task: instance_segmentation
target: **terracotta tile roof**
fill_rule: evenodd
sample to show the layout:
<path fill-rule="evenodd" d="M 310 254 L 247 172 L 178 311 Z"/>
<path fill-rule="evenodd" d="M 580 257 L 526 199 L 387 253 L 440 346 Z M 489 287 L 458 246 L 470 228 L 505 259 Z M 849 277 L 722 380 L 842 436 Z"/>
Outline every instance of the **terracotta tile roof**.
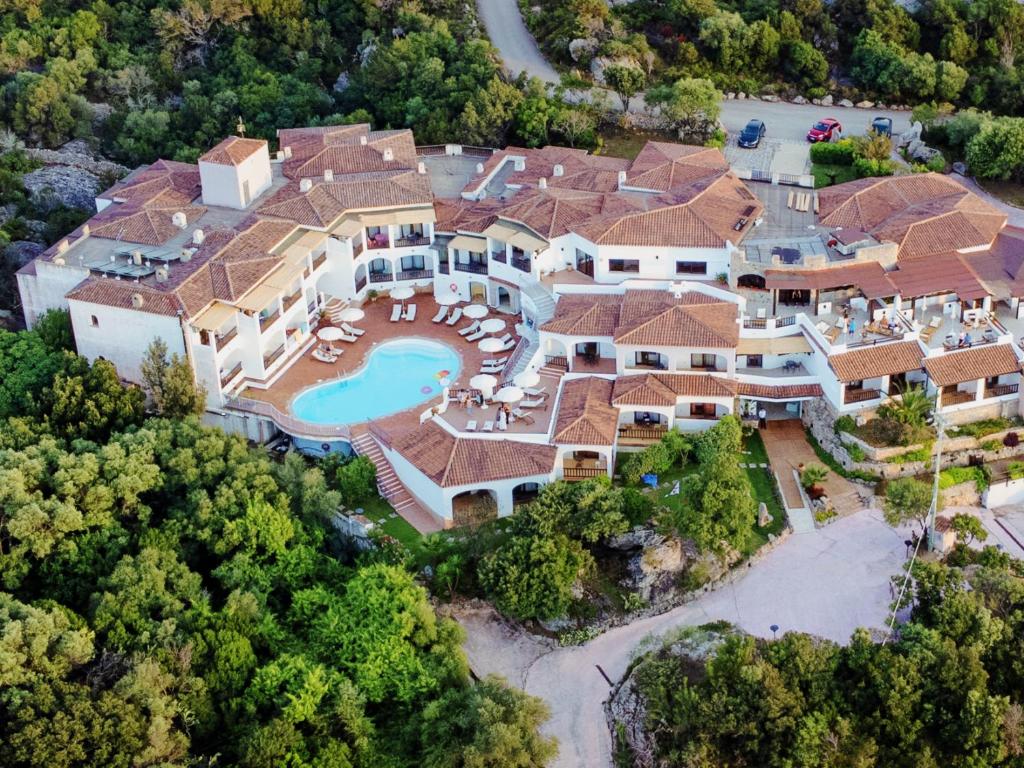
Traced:
<path fill-rule="evenodd" d="M 182 230 L 172 222 L 173 216 L 179 212 L 184 213 L 187 223 L 191 224 L 201 217 L 207 210 L 204 206 L 188 205 L 173 205 L 165 208 L 164 194 L 162 194 L 148 204 L 142 205 L 131 203 L 116 204 L 90 219 L 91 236 L 132 243 L 154 245 L 161 245 Z"/>
<path fill-rule="evenodd" d="M 675 406 L 679 397 L 733 397 L 736 393 L 736 383 L 731 380 L 706 374 L 662 373 L 649 373 L 645 374 L 621 376 L 615 380 L 611 401 L 615 406 Z"/>
<path fill-rule="evenodd" d="M 938 387 L 984 378 L 1017 372 L 1021 371 L 1021 365 L 1010 344 L 994 344 L 986 346 L 956 351 L 924 359 L 924 367 L 929 377 Z"/>
<path fill-rule="evenodd" d="M 821 224 L 830 227 L 854 228 L 870 233 L 879 240 L 895 242 L 899 245 L 899 258 L 910 258 L 989 245 L 1006 222 L 1006 215 L 951 178 L 934 173 L 862 179 L 822 189 L 818 194 Z"/>
<path fill-rule="evenodd" d="M 618 325 L 622 300 L 622 296 L 614 294 L 566 294 L 558 299 L 553 317 L 541 326 L 540 330 L 567 335 L 575 335 L 595 337 L 612 337 Z"/>
<path fill-rule="evenodd" d="M 181 205 L 186 205 L 201 195 L 200 177 L 197 165 L 164 160 L 158 160 L 149 166 L 137 169 L 128 176 L 97 196 L 98 198 L 122 202 L 144 203 L 165 192 L 177 193 L 178 197 L 174 198 L 166 195 L 165 200 Z"/>
<path fill-rule="evenodd" d="M 650 141 L 640 151 L 627 172 L 627 186 L 662 192 L 710 176 L 717 176 L 728 169 L 728 164 L 721 152 L 714 148 Z"/>
<path fill-rule="evenodd" d="M 609 404 L 613 385 L 611 380 L 595 377 L 583 377 L 569 380 L 563 383 L 560 395 L 553 436 L 553 442 L 560 444 L 593 445 L 613 445 L 617 434 L 618 410 Z"/>
<path fill-rule="evenodd" d="M 799 270 L 769 269 L 765 271 L 766 289 L 815 289 L 819 290 L 847 286 L 856 286 L 867 299 L 892 297 L 898 290 L 893 283 L 892 273 L 887 273 L 878 262 L 865 262 L 845 265 L 827 269 Z"/>
<path fill-rule="evenodd" d="M 769 400 L 780 400 L 815 397 L 823 397 L 823 390 L 819 384 L 808 384 L 788 385 L 784 384 L 776 385 L 757 384 L 740 382 L 737 386 L 737 395 Z"/>
<path fill-rule="evenodd" d="M 1005 300 L 1024 295 L 1024 230 L 1008 225 L 997 237 L 991 249 L 961 255 L 962 260 L 967 264 L 991 295 L 998 299 Z"/>
<path fill-rule="evenodd" d="M 393 442 L 392 447 L 440 487 L 455 487 L 523 477 L 531 477 L 549 474 L 553 468 L 557 451 L 555 446 L 504 439 L 464 438 L 456 437 L 434 422 L 427 422 L 418 429 L 404 435 Z"/>
<path fill-rule="evenodd" d="M 902 373 L 922 368 L 924 356 L 918 341 L 889 342 L 829 356 L 828 360 L 838 379 L 843 382 L 851 382 L 886 375 Z"/>
<path fill-rule="evenodd" d="M 463 190 L 468 192 L 475 191 L 497 166 L 505 162 L 507 158 L 521 158 L 525 161 L 523 170 L 511 172 L 505 179 L 506 184 L 536 187 L 540 178 L 545 178 L 549 187 L 554 187 L 596 192 L 612 192 L 618 189 L 618 172 L 628 169 L 629 161 L 624 159 L 592 155 L 584 150 L 553 146 L 538 148 L 525 148 L 512 146 L 494 153 L 484 164 L 483 173 L 475 175 Z M 562 165 L 563 176 L 554 176 L 555 165 Z M 507 168 L 511 166 L 512 160 L 508 160 Z"/>
<path fill-rule="evenodd" d="M 366 123 L 347 126 L 330 126 L 278 130 L 278 137 L 281 148 L 290 148 L 291 157 L 283 163 L 283 173 L 290 178 L 322 177 L 325 170 L 332 170 L 336 178 L 341 175 L 383 171 L 416 170 L 417 162 L 413 134 L 410 130 L 374 131 Z M 385 152 L 390 151 L 391 160 L 385 160 Z"/>
<path fill-rule="evenodd" d="M 102 278 L 89 277 L 66 295 L 69 300 L 75 300 L 174 317 L 179 311 L 185 309 L 175 294 L 159 290 L 145 284 Z M 143 300 L 140 307 L 135 307 L 133 297 L 137 295 Z"/>
<path fill-rule="evenodd" d="M 922 258 L 902 259 L 898 262 L 898 268 L 887 274 L 888 279 L 899 291 L 905 299 L 932 294 L 946 294 L 955 292 L 960 299 L 970 301 L 989 295 L 989 289 L 982 282 L 964 255 L 954 252 L 947 252 Z"/>
<path fill-rule="evenodd" d="M 265 140 L 228 136 L 211 149 L 199 157 L 199 161 L 216 164 L 237 166 L 268 145 Z"/>

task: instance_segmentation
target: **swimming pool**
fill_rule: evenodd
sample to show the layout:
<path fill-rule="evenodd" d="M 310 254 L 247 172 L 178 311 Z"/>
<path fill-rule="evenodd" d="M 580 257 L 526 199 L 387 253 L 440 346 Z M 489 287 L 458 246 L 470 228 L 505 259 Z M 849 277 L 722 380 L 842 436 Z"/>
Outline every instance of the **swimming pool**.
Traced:
<path fill-rule="evenodd" d="M 298 419 L 317 424 L 352 424 L 388 415 L 417 405 L 438 396 L 443 388 L 439 381 L 446 377 L 453 382 L 460 370 L 460 358 L 454 350 L 443 344 L 429 340 L 409 339 L 383 342 L 372 350 L 364 366 L 351 376 L 317 385 L 301 393 L 292 401 L 291 411 Z"/>

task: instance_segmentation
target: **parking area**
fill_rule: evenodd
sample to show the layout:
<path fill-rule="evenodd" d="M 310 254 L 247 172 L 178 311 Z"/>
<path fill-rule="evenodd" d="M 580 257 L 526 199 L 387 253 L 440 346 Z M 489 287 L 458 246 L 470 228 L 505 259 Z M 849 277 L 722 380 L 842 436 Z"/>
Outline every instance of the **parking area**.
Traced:
<path fill-rule="evenodd" d="M 742 148 L 737 145 L 737 134 L 729 134 L 723 153 L 733 169 L 747 169 L 755 171 L 793 175 L 801 175 L 809 172 L 810 168 L 809 146 L 808 142 L 764 138 L 756 148 Z"/>

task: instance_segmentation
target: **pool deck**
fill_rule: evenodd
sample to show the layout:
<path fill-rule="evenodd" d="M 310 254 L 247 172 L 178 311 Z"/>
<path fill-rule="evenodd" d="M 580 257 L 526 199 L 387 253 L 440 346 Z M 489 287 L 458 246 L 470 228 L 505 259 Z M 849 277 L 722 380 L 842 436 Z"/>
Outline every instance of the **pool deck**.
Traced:
<path fill-rule="evenodd" d="M 246 397 L 269 402 L 283 412 L 291 413 L 289 406 L 293 398 L 308 387 L 353 374 L 364 364 L 369 353 L 380 343 L 398 339 L 422 338 L 446 344 L 457 352 L 461 360 L 460 373 L 452 384 L 468 386 L 469 379 L 477 373 L 483 360 L 511 354 L 505 353 L 498 355 L 480 352 L 477 343 L 467 343 L 456 331 L 473 321 L 464 318 L 454 326 L 430 322 L 439 308 L 430 293 L 418 294 L 408 302 L 417 304 L 417 317 L 415 321 L 390 322 L 392 299 L 385 297 L 360 305 L 367 315 L 363 319 L 350 325 L 367 331 L 356 343 L 332 342 L 335 347 L 345 351 L 333 365 L 313 359 L 308 352 L 296 361 L 269 389 L 248 388 L 244 393 Z M 393 436 L 403 434 L 419 426 L 419 415 L 430 406 L 440 403 L 440 397 L 433 397 L 408 409 L 374 420 L 374 424 Z M 492 308 L 490 316 L 507 320 L 506 332 L 515 335 L 514 324 L 518 316 L 499 313 Z M 458 420 L 454 414 L 450 422 L 457 426 Z M 362 431 L 357 425 L 352 425 L 355 433 Z M 321 326 L 333 324 L 328 321 Z"/>

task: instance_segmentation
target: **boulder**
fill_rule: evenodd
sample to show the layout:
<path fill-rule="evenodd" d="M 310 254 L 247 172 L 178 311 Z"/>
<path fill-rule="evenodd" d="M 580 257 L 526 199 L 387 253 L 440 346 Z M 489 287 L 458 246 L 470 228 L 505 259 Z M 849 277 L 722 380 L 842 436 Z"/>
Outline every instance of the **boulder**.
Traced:
<path fill-rule="evenodd" d="M 831 94 L 828 94 L 822 98 L 819 102 L 821 106 L 832 106 L 833 102 L 833 98 Z"/>
<path fill-rule="evenodd" d="M 819 98 L 814 98 L 811 100 L 811 104 L 820 106 L 822 104 L 822 100 Z"/>
<path fill-rule="evenodd" d="M 758 526 L 763 528 L 769 526 L 773 521 L 773 516 L 769 513 L 766 504 L 760 501 L 758 509 Z"/>
<path fill-rule="evenodd" d="M 801 95 L 798 95 L 792 99 L 792 103 L 795 104 L 803 105 L 808 103 L 806 98 Z"/>
<path fill-rule="evenodd" d="M 622 582 L 624 586 L 637 593 L 646 601 L 650 601 L 654 598 L 672 589 L 675 585 L 677 575 L 686 568 L 687 559 L 682 540 L 671 538 L 645 548 L 630 558 L 627 567 L 627 577 Z"/>
<path fill-rule="evenodd" d="M 772 94 L 768 94 L 760 97 L 762 101 L 773 103 L 780 102 L 781 100 L 779 96 Z"/>
<path fill-rule="evenodd" d="M 737 99 L 743 100 L 747 98 L 747 95 L 743 92 L 739 92 L 737 95 Z"/>
<path fill-rule="evenodd" d="M 900 134 L 896 141 L 897 147 L 906 147 L 915 141 L 920 141 L 923 129 L 923 127 L 920 121 L 915 121 L 908 130 Z"/>
<path fill-rule="evenodd" d="M 966 164 L 960 161 L 958 161 L 953 163 L 952 168 L 953 172 L 962 175 L 967 175 L 967 168 Z"/>
<path fill-rule="evenodd" d="M 853 102 L 848 99 L 842 99 L 836 104 L 840 107 L 851 108 L 854 106 Z"/>
<path fill-rule="evenodd" d="M 942 154 L 939 150 L 929 147 L 922 140 L 918 139 L 911 142 L 907 147 L 907 151 L 909 158 L 917 162 L 925 163 Z"/>
<path fill-rule="evenodd" d="M 8 244 L 4 250 L 4 257 L 7 263 L 17 268 L 19 268 L 39 256 L 47 247 L 40 243 L 31 241 L 19 240 Z"/>
<path fill-rule="evenodd" d="M 855 104 L 856 108 L 867 109 L 871 109 L 876 105 L 872 102 L 867 100 L 863 100 Z"/>
<path fill-rule="evenodd" d="M 92 111 L 91 116 L 92 128 L 99 128 L 114 112 L 113 106 L 107 103 L 99 102 L 94 102 L 89 105 Z"/>
<path fill-rule="evenodd" d="M 665 541 L 665 537 L 651 529 L 638 526 L 623 534 L 613 537 L 606 542 L 606 546 L 612 549 L 624 551 L 659 545 Z"/>
<path fill-rule="evenodd" d="M 338 76 L 332 88 L 333 92 L 338 93 L 342 93 L 347 90 L 350 84 L 350 75 L 346 72 L 341 72 Z"/>
<path fill-rule="evenodd" d="M 576 38 L 569 43 L 569 51 L 573 61 L 578 62 L 589 60 L 596 52 L 599 46 L 599 42 L 594 38 Z"/>
<path fill-rule="evenodd" d="M 95 207 L 95 196 L 100 191 L 100 182 L 98 176 L 86 169 L 72 165 L 46 165 L 23 176 L 23 184 L 29 193 L 36 207 L 44 211 L 50 211 L 62 204 L 67 207 L 91 210 Z"/>
<path fill-rule="evenodd" d="M 602 85 L 606 84 L 604 76 L 604 72 L 607 67 L 614 65 L 626 66 L 639 68 L 639 65 L 633 60 L 626 58 L 620 58 L 614 59 L 606 57 L 596 57 L 590 61 L 590 70 L 595 82 Z"/>
<path fill-rule="evenodd" d="M 734 92 L 727 92 L 725 95 L 726 100 L 734 100 L 736 97 L 736 93 Z"/>

